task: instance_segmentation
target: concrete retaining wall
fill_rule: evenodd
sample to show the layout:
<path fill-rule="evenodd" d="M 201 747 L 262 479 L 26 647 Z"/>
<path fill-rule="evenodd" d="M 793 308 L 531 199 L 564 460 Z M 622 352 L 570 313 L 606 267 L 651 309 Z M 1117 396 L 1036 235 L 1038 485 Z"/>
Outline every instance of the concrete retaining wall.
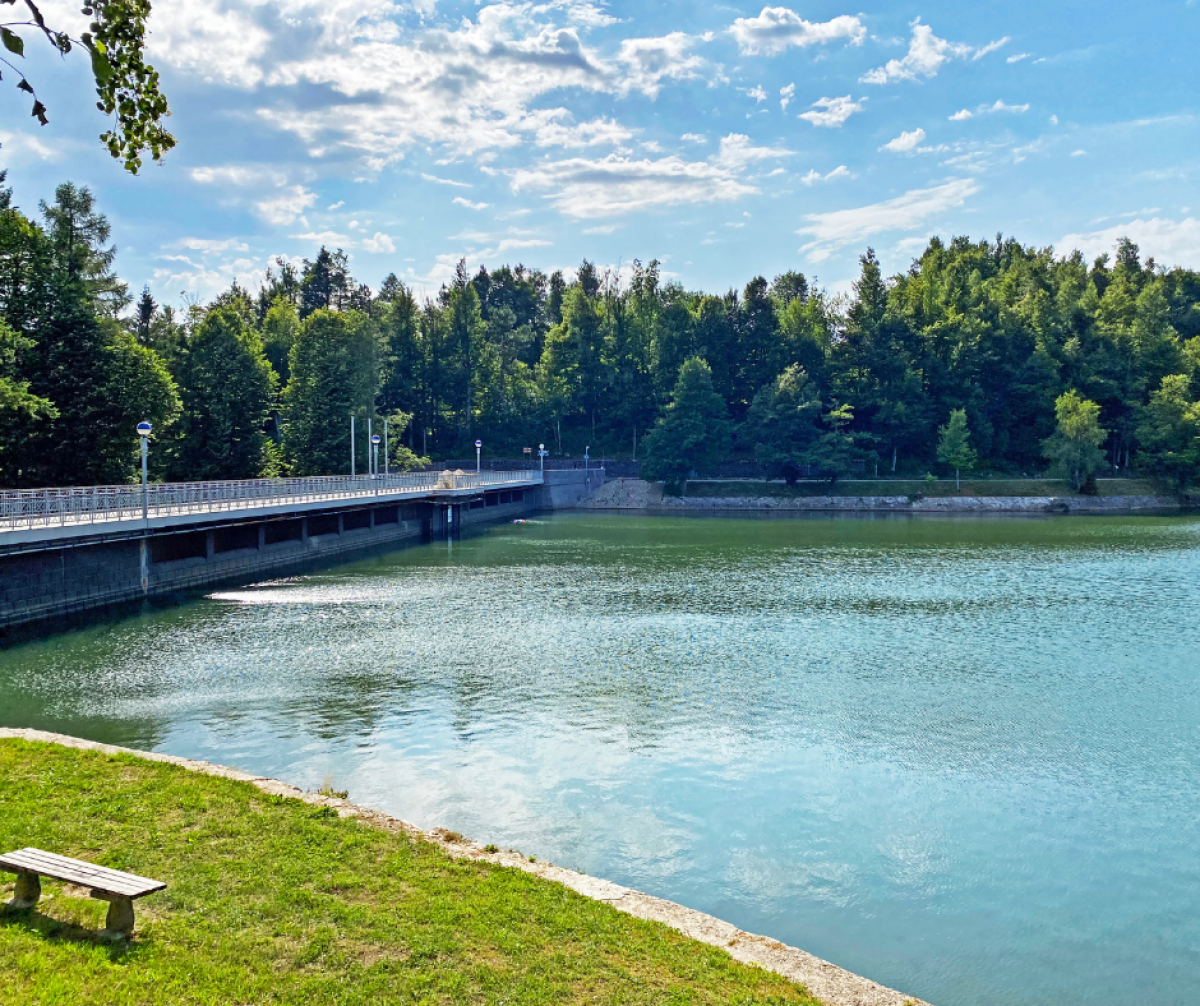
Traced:
<path fill-rule="evenodd" d="M 578 504 L 583 509 L 705 510 L 804 511 L 872 511 L 917 512 L 1099 513 L 1176 510 L 1183 505 L 1177 498 L 1159 496 L 1029 497 L 930 497 L 913 500 L 906 496 L 709 497 L 673 497 L 663 495 L 662 485 L 637 479 L 615 479 Z"/>

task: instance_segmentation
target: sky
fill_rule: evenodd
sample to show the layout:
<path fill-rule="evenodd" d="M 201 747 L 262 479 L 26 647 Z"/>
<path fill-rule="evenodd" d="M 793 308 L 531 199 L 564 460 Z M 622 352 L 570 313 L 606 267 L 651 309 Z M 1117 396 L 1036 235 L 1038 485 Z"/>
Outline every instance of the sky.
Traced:
<path fill-rule="evenodd" d="M 548 0 L 529 3 L 363 0 L 157 0 L 149 21 L 148 53 L 171 105 L 176 149 L 132 178 L 95 141 L 107 123 L 94 107 L 86 60 L 75 54 L 62 61 L 30 38 L 24 67 L 50 110 L 50 125 L 39 128 L 7 73 L 0 91 L 0 158 L 19 206 L 30 213 L 65 179 L 90 187 L 113 226 L 118 270 L 136 292 L 146 282 L 161 304 L 209 298 L 236 280 L 254 291 L 274 257 L 313 258 L 322 244 L 347 250 L 355 277 L 374 286 L 393 271 L 421 296 L 433 296 L 463 257 L 471 270 L 508 264 L 571 271 L 584 258 L 614 270 L 658 258 L 665 274 L 690 288 L 718 292 L 795 268 L 834 292 L 848 291 L 866 247 L 874 247 L 889 273 L 904 271 L 931 236 L 1008 237 L 1094 258 L 1127 234 L 1161 264 L 1200 268 L 1200 97 L 1197 87 L 1198 0 L 1133 4 L 892 2 L 861 10 L 838 1 L 769 7 L 745 3 Z M 78 0 L 41 3 L 49 22 L 82 28 Z"/>

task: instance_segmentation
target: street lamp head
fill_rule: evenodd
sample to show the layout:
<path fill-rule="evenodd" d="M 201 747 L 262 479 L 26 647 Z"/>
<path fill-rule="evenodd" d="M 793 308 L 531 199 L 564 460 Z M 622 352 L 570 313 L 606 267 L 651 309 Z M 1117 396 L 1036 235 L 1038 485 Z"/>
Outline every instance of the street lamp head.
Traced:
<path fill-rule="evenodd" d="M 151 434 L 152 427 L 149 422 L 144 421 L 137 424 L 136 430 L 140 437 L 147 437 Z"/>
<path fill-rule="evenodd" d="M 374 434 L 371 438 L 371 443 L 377 446 L 381 443 L 382 438 L 379 434 Z"/>
<path fill-rule="evenodd" d="M 482 446 L 482 441 L 477 439 L 475 443 L 476 448 L 481 448 Z"/>
<path fill-rule="evenodd" d="M 539 450 L 544 450 L 545 445 L 543 444 L 545 443 L 539 443 Z"/>

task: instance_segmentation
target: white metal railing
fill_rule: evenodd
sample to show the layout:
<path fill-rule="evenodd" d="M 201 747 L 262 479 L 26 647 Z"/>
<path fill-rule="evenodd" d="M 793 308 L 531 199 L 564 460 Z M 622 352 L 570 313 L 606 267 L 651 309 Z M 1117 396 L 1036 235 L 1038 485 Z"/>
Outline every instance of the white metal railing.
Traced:
<path fill-rule="evenodd" d="M 363 500 L 409 494 L 502 487 L 506 485 L 542 484 L 542 475 L 536 471 L 492 472 L 462 474 L 425 472 L 376 476 L 344 476 L 179 483 L 153 483 L 144 490 L 140 485 L 73 487 L 0 491 L 0 532 L 41 527 L 87 524 L 158 517 L 240 510 L 317 501 Z"/>

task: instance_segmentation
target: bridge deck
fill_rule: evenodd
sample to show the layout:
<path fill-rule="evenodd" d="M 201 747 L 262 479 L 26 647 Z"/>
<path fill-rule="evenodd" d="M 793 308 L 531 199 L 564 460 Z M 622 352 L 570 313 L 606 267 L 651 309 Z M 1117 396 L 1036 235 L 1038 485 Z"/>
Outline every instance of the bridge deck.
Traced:
<path fill-rule="evenodd" d="M 410 473 L 386 476 L 332 477 L 151 484 L 144 493 L 141 486 L 75 487 L 0 491 L 0 548 L 45 540 L 167 528 L 172 526 L 307 512 L 342 505 L 396 502 L 417 499 L 455 499 L 489 490 L 516 489 L 541 486 L 543 479 L 537 471 L 444 475 L 436 473 Z"/>

